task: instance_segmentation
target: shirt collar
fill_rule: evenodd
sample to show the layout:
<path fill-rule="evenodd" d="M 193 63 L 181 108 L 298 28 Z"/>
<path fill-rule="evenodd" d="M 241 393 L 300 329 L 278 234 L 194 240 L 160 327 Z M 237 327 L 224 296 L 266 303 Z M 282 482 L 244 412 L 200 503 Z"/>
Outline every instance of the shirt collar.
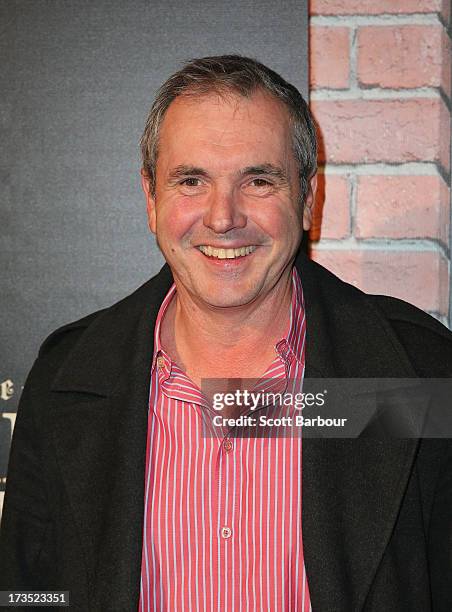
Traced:
<path fill-rule="evenodd" d="M 301 363 L 303 362 L 303 353 L 306 331 L 306 323 L 304 301 L 301 279 L 295 266 L 292 269 L 292 296 L 288 329 L 284 337 L 276 343 L 275 349 L 278 354 L 285 363 L 290 363 L 295 359 Z"/>
<path fill-rule="evenodd" d="M 160 307 L 157 317 L 154 330 L 154 348 L 151 372 L 154 372 L 156 366 L 158 366 L 160 371 L 165 375 L 165 377 L 169 376 L 171 369 L 171 361 L 169 357 L 162 348 L 161 341 L 161 325 L 168 307 L 176 292 L 176 284 L 173 282 Z"/>

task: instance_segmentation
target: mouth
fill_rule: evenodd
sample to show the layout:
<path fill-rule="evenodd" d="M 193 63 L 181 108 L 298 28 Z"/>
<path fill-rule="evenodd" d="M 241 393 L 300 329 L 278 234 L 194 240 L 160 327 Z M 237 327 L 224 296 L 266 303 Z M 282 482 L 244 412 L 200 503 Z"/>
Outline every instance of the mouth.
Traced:
<path fill-rule="evenodd" d="M 230 260 L 237 259 L 245 257 L 249 255 L 255 251 L 257 247 L 252 245 L 239 247 L 235 248 L 216 248 L 209 245 L 201 245 L 197 247 L 201 253 L 210 258 L 218 259 L 223 260 L 227 259 Z"/>

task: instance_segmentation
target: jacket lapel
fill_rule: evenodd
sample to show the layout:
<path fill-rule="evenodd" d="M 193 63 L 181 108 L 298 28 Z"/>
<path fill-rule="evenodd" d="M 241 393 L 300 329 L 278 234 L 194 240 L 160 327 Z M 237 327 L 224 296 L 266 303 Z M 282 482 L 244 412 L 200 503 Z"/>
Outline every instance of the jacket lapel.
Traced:
<path fill-rule="evenodd" d="M 306 568 L 313 609 L 319 612 L 362 610 L 375 573 L 392 533 L 419 443 L 415 439 L 384 441 L 364 437 L 359 439 L 321 439 L 305 438 L 303 445 L 303 539 Z M 340 284 L 334 276 L 300 254 L 297 263 L 302 282 L 305 301 L 307 328 L 306 351 L 306 378 L 406 378 L 416 376 L 404 351 L 388 324 L 361 293 L 346 285 Z M 344 406 L 351 405 L 352 398 L 344 389 L 343 397 Z"/>
<path fill-rule="evenodd" d="M 77 526 L 84 554 L 87 560 L 87 570 L 90 587 L 90 606 L 94 609 L 137 609 L 139 597 L 144 499 L 144 479 L 150 370 L 153 348 L 153 331 L 159 307 L 172 281 L 168 269 L 164 268 L 159 275 L 130 297 L 102 314 L 86 331 L 60 370 L 53 384 L 54 406 L 53 412 L 54 436 L 57 457 Z"/>

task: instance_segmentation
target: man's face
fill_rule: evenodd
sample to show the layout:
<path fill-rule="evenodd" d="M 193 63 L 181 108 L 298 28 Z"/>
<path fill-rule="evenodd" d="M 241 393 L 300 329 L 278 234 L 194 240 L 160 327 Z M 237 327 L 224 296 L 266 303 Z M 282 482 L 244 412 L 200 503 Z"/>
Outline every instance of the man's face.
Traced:
<path fill-rule="evenodd" d="M 292 137 L 288 112 L 282 104 L 265 93 L 257 92 L 251 97 L 232 96 L 225 99 L 214 94 L 197 97 L 179 97 L 170 106 L 161 125 L 156 176 L 155 198 L 150 194 L 148 180 L 143 177 L 143 185 L 147 198 L 149 226 L 156 235 L 159 246 L 172 271 L 179 292 L 187 292 L 199 305 L 213 307 L 239 307 L 265 298 L 278 287 L 285 283 L 301 239 L 303 227 L 309 229 L 313 193 L 309 193 L 304 213 L 299 200 L 298 168 L 292 149 Z"/>

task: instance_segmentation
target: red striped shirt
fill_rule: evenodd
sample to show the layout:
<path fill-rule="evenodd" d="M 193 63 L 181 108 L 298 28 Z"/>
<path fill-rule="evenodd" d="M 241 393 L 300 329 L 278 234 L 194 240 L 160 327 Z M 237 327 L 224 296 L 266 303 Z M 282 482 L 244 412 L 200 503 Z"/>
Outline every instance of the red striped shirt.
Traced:
<path fill-rule="evenodd" d="M 151 372 L 145 482 L 145 508 L 140 601 L 139 611 L 168 611 L 258 610 L 310 612 L 311 608 L 303 556 L 301 521 L 301 436 L 279 437 L 271 434 L 263 437 L 234 437 L 232 430 L 225 435 L 206 436 L 202 434 L 203 414 L 212 410 L 201 391 L 169 357 L 161 346 L 160 329 L 165 312 L 176 291 L 173 284 L 161 306 L 154 331 L 154 353 Z M 306 324 L 301 282 L 297 272 L 293 267 L 293 289 L 288 332 L 275 346 L 277 355 L 252 391 L 283 390 L 294 393 L 301 392 L 305 363 Z"/>

